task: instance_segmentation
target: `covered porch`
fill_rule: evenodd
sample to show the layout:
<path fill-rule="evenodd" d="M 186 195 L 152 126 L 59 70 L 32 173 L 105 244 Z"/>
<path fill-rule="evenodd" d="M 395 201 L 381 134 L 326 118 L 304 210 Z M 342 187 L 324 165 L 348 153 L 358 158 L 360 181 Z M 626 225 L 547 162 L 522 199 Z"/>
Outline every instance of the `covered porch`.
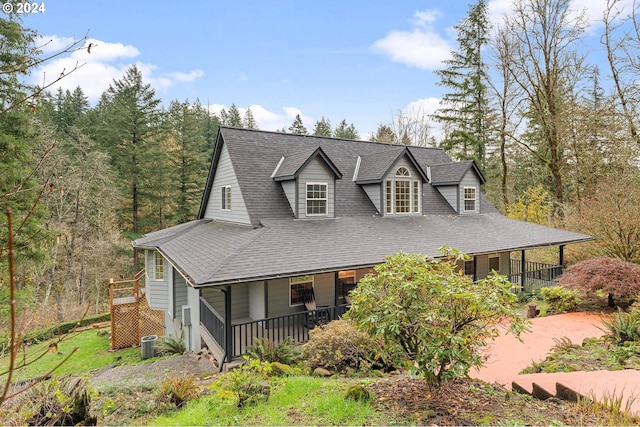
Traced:
<path fill-rule="evenodd" d="M 309 331 L 319 325 L 340 318 L 349 308 L 347 294 L 372 268 L 359 269 L 274 279 L 219 287 L 216 294 L 211 290 L 201 290 L 199 301 L 201 339 L 218 359 L 227 363 L 242 356 L 262 338 L 277 344 L 288 338 L 299 344 L 309 341 Z M 483 278 L 493 269 L 508 277 L 510 282 L 514 284 L 513 292 L 520 295 L 544 286 L 552 286 L 563 270 L 563 246 L 559 251 L 559 264 L 549 264 L 527 260 L 524 250 L 519 253 L 520 258 L 512 258 L 510 252 L 474 256 L 470 262 L 460 267 L 466 269 L 472 266 L 475 279 Z M 314 310 L 298 302 L 297 293 L 301 286 L 309 286 L 316 291 L 318 305 Z"/>

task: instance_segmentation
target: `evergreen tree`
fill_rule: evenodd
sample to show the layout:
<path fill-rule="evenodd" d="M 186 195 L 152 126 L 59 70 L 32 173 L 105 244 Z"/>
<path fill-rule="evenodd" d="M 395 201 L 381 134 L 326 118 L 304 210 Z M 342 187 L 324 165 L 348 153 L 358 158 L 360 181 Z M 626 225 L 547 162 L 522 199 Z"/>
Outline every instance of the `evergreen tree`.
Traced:
<path fill-rule="evenodd" d="M 334 138 L 355 140 L 359 138 L 358 133 L 353 123 L 347 125 L 346 119 L 343 119 L 339 124 L 334 131 Z"/>
<path fill-rule="evenodd" d="M 443 86 L 449 90 L 442 98 L 442 107 L 434 114 L 434 118 L 444 124 L 447 134 L 442 144 L 442 148 L 452 153 L 456 158 L 474 160 L 482 171 L 485 166 L 486 148 L 488 144 L 487 124 L 489 115 L 489 105 L 487 93 L 487 68 L 482 56 L 483 47 L 487 44 L 489 24 L 485 0 L 480 0 L 470 7 L 467 15 L 455 28 L 457 32 L 458 50 L 452 52 L 452 59 L 445 61 L 446 68 L 435 72 L 440 79 L 439 85 Z"/>
<path fill-rule="evenodd" d="M 381 142 L 391 144 L 397 143 L 397 137 L 395 133 L 391 127 L 387 125 L 380 124 L 377 129 L 375 134 L 371 137 L 371 141 Z"/>
<path fill-rule="evenodd" d="M 317 121 L 314 126 L 313 135 L 318 136 L 331 137 L 333 133 L 329 119 L 327 119 L 323 116 L 320 121 Z"/>
<path fill-rule="evenodd" d="M 308 133 L 307 129 L 303 124 L 300 114 L 296 114 L 296 116 L 292 124 L 288 127 L 289 133 L 301 135 L 307 135 Z"/>
<path fill-rule="evenodd" d="M 205 151 L 207 154 L 207 166 L 210 164 L 214 149 L 219 128 L 221 124 L 221 120 L 216 114 L 211 112 L 209 105 L 205 108 L 200 105 L 200 101 L 196 99 L 196 105 L 200 107 L 195 109 L 199 119 L 201 128 L 203 129 L 204 135 L 206 142 Z"/>
<path fill-rule="evenodd" d="M 251 129 L 258 129 L 258 127 L 250 107 L 248 107 L 245 113 L 243 122 L 244 128 Z"/>
<path fill-rule="evenodd" d="M 0 18 L 0 268 L 4 265 L 7 246 L 7 208 L 11 208 L 13 214 L 14 232 L 20 227 L 20 232 L 15 237 L 15 251 L 21 256 L 28 255 L 38 257 L 43 255 L 40 244 L 42 237 L 39 231 L 43 227 L 44 211 L 37 201 L 40 193 L 48 183 L 36 180 L 39 163 L 53 148 L 53 144 L 48 140 L 43 147 L 43 142 L 33 128 L 33 112 L 36 110 L 25 101 L 35 89 L 26 84 L 23 80 L 33 67 L 34 55 L 33 44 L 37 35 L 34 31 L 24 28 L 17 19 L 19 15 L 12 14 L 8 19 Z M 5 268 L 0 274 L 0 285 L 4 280 Z"/>
<path fill-rule="evenodd" d="M 182 103 L 173 100 L 169 106 L 168 115 L 171 131 L 169 156 L 172 166 L 172 175 L 176 181 L 174 185 L 177 190 L 175 197 L 176 204 L 174 222 L 179 223 L 186 222 L 195 218 L 199 206 L 201 194 L 205 184 L 207 167 L 205 150 L 207 143 L 201 119 L 201 106 L 197 104 L 191 105 L 188 100 Z"/>
<path fill-rule="evenodd" d="M 223 117 L 223 122 L 222 124 L 227 126 L 241 128 L 243 127 L 243 121 L 240 113 L 238 109 L 233 102 L 229 109 L 226 113 L 226 117 Z"/>
<path fill-rule="evenodd" d="M 157 162 L 165 159 L 158 158 L 159 146 L 160 112 L 157 108 L 160 102 L 150 84 L 144 84 L 140 70 L 135 65 L 128 68 L 121 80 L 114 80 L 103 96 L 98 107 L 103 113 L 103 123 L 105 127 L 97 136 L 107 151 L 111 154 L 113 165 L 120 179 L 120 184 L 128 200 L 122 219 L 125 225 L 125 230 L 133 233 L 134 237 L 146 231 L 141 225 L 143 207 L 158 190 L 157 184 L 162 176 L 161 169 L 162 164 Z M 134 251 L 134 269 L 139 272 L 138 251 Z M 154 212 L 147 212 L 148 215 L 154 215 Z"/>

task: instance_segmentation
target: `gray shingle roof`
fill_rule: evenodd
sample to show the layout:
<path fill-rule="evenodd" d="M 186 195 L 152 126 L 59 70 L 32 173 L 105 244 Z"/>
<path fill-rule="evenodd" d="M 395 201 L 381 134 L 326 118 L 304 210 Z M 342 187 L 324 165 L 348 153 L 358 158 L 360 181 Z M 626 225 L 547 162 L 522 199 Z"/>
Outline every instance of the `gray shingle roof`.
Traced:
<path fill-rule="evenodd" d="M 452 162 L 450 161 L 442 164 L 434 164 L 430 166 L 431 172 L 431 184 L 435 186 L 444 185 L 454 185 L 459 183 L 470 168 L 474 170 L 483 184 L 485 179 L 473 161 Z"/>
<path fill-rule="evenodd" d="M 300 152 L 293 153 L 286 157 L 282 157 L 272 175 L 273 179 L 278 181 L 295 178 L 309 161 L 315 157 L 320 156 L 337 177 L 339 179 L 343 176 L 329 157 L 324 152 L 321 147 L 304 147 Z"/>
<path fill-rule="evenodd" d="M 264 218 L 293 218 L 293 213 L 280 184 L 270 177 L 282 157 L 303 156 L 307 145 L 309 154 L 319 146 L 345 178 L 336 181 L 336 195 L 335 212 L 336 216 L 366 216 L 376 214 L 376 209 L 361 187 L 352 181 L 353 176 L 358 157 L 363 157 L 382 152 L 389 152 L 395 150 L 399 153 L 407 147 L 366 141 L 359 141 L 233 128 L 221 127 L 218 141 L 217 150 L 221 149 L 220 143 L 226 144 L 247 208 L 251 223 L 257 227 Z M 408 147 L 409 151 L 424 170 L 426 165 L 452 162 L 441 149 L 423 147 Z M 450 212 L 448 205 L 442 197 L 435 197 L 432 204 L 425 205 L 425 213 L 437 213 Z M 199 212 L 204 214 L 204 205 Z M 203 200 L 207 199 L 206 191 Z"/>
<path fill-rule="evenodd" d="M 586 235 L 510 219 L 498 214 L 475 215 L 433 215 L 386 218 L 377 216 L 361 217 L 347 217 L 329 220 L 300 220 L 274 219 L 264 220 L 264 226 L 257 228 L 213 221 L 193 221 L 189 227 L 167 239 L 165 234 L 159 239 L 153 233 L 135 242 L 136 246 L 156 246 L 195 286 L 224 284 L 280 277 L 374 265 L 383 261 L 385 256 L 401 251 L 438 257 L 440 246 L 447 245 L 472 255 L 579 242 L 592 239 Z"/>
<path fill-rule="evenodd" d="M 381 217 L 361 187 L 351 179 L 336 180 L 335 219 L 295 220 L 281 185 L 271 177 L 281 158 L 289 159 L 282 174 L 294 174 L 318 149 L 343 176 L 352 177 L 359 157 L 366 163 L 362 176 L 377 177 L 405 152 L 424 170 L 431 165 L 431 179 L 438 183 L 459 182 L 468 170 L 476 165 L 472 162 L 455 163 L 440 149 L 417 147 L 394 146 L 386 144 L 287 134 L 221 127 L 213 162 L 214 166 L 222 144 L 226 144 L 253 227 L 206 219 L 201 219 L 149 234 L 133 242 L 135 247 L 156 248 L 195 286 L 217 285 L 374 265 L 383 261 L 385 256 L 401 251 L 437 256 L 442 245 L 452 246 L 472 255 L 572 243 L 591 240 L 590 236 L 505 218 L 481 193 L 481 215 L 457 215 L 435 186 L 424 184 L 422 197 L 424 216 Z M 212 179 L 210 175 L 207 186 L 211 185 Z M 204 200 L 209 197 L 205 188 Z"/>

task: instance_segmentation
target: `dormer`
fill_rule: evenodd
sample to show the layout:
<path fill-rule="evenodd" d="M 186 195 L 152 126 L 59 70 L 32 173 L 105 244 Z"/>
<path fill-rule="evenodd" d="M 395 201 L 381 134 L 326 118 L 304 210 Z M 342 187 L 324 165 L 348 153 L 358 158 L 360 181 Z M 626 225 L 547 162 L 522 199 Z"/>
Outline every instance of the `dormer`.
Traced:
<path fill-rule="evenodd" d="M 271 176 L 273 180 L 280 183 L 294 214 L 296 218 L 318 219 L 335 217 L 335 181 L 342 178 L 342 174 L 321 147 L 312 147 L 282 157 L 276 166 Z"/>
<path fill-rule="evenodd" d="M 423 211 L 422 204 L 422 187 L 428 180 L 426 175 L 408 148 L 404 147 L 394 147 L 386 151 L 358 157 L 354 174 L 353 181 L 361 186 L 380 214 L 384 216 L 405 215 L 421 215 Z"/>
<path fill-rule="evenodd" d="M 485 183 L 485 179 L 480 171 L 474 161 L 466 161 L 462 162 L 454 162 L 430 166 L 431 185 L 435 187 L 457 213 L 462 215 L 473 214 L 478 214 L 481 212 L 480 199 L 480 186 Z"/>

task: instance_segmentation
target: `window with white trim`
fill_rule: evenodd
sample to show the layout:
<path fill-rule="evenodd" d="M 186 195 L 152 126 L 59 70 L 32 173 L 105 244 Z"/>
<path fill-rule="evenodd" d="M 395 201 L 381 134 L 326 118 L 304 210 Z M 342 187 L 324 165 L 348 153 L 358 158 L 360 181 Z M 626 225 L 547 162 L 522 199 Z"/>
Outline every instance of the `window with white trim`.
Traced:
<path fill-rule="evenodd" d="M 231 186 L 225 186 L 221 187 L 221 209 L 224 210 L 231 210 Z"/>
<path fill-rule="evenodd" d="M 500 256 L 496 254 L 497 255 L 490 255 L 488 261 L 489 267 L 489 271 L 490 273 L 495 270 L 498 274 L 500 271 Z"/>
<path fill-rule="evenodd" d="M 314 281 L 314 275 L 306 275 L 304 276 L 290 277 L 290 297 L 289 306 L 298 306 L 303 304 L 303 296 L 305 291 L 313 289 Z"/>
<path fill-rule="evenodd" d="M 412 180 L 410 171 L 404 167 L 399 167 L 395 174 L 395 179 L 387 179 L 385 182 L 385 214 L 400 214 L 421 213 L 420 187 L 420 182 L 417 180 Z"/>
<path fill-rule="evenodd" d="M 328 214 L 328 210 L 327 206 L 328 200 L 328 183 L 306 183 L 306 216 L 319 216 Z"/>
<path fill-rule="evenodd" d="M 415 181 L 412 181 L 413 190 L 412 198 L 413 208 L 413 212 L 416 213 L 420 212 L 420 198 L 419 183 L 417 180 L 413 180 Z"/>
<path fill-rule="evenodd" d="M 476 187 L 464 187 L 463 192 L 464 190 L 464 212 L 476 212 Z"/>
<path fill-rule="evenodd" d="M 164 281 L 165 276 L 164 259 L 162 255 L 158 251 L 154 251 L 154 256 L 153 261 L 154 259 L 153 274 L 153 280 L 158 281 Z"/>

